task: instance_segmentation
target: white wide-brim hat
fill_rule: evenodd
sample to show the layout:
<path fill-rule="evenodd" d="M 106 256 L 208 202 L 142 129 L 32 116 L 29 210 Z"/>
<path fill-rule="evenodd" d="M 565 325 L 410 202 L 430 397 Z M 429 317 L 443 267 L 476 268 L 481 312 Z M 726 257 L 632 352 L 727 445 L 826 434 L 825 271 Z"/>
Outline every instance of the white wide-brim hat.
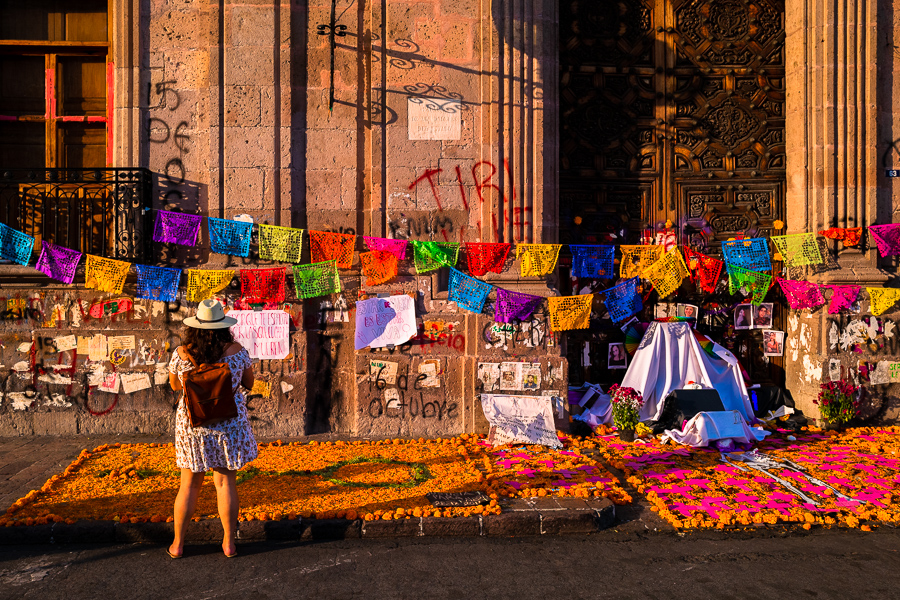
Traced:
<path fill-rule="evenodd" d="M 218 300 L 212 299 L 207 299 L 199 303 L 197 310 L 196 316 L 186 318 L 183 323 L 191 328 L 206 329 L 214 329 L 227 328 L 237 323 L 237 319 L 225 315 L 224 307 Z"/>

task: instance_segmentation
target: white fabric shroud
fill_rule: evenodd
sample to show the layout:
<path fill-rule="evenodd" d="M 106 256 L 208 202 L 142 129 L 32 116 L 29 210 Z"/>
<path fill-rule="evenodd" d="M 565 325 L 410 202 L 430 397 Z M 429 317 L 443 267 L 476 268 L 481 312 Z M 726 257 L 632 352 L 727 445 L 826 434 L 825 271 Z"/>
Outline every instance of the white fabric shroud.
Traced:
<path fill-rule="evenodd" d="M 644 401 L 640 416 L 642 420 L 658 420 L 666 396 L 673 390 L 685 388 L 690 380 L 718 391 L 725 410 L 738 410 L 747 422 L 753 420 L 753 411 L 737 360 L 732 354 L 717 344 L 713 348 L 719 358 L 715 358 L 706 353 L 694 336 L 689 322 L 653 322 L 645 333 L 622 382 L 622 386 L 634 388 L 642 394 Z"/>
<path fill-rule="evenodd" d="M 760 429 L 758 432 L 750 428 L 739 411 L 732 410 L 730 411 L 700 412 L 687 422 L 682 431 L 674 430 L 666 430 L 662 437 L 663 444 L 669 439 L 675 442 L 695 447 L 703 447 L 708 446 L 710 442 L 726 439 L 731 439 L 738 443 L 746 444 L 753 443 L 762 439 L 770 433 Z"/>

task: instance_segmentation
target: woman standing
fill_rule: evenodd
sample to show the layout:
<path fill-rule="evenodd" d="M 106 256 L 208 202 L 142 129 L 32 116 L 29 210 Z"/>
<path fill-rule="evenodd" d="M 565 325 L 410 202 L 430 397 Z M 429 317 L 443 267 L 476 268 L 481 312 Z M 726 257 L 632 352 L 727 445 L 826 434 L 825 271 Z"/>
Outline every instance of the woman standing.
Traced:
<path fill-rule="evenodd" d="M 174 508 L 174 541 L 166 550 L 171 558 L 180 558 L 183 552 L 185 532 L 195 510 L 198 494 L 207 471 L 212 470 L 217 496 L 218 510 L 224 531 L 222 547 L 227 558 L 237 556 L 235 540 L 238 512 L 238 501 L 236 487 L 236 471 L 257 457 L 257 444 L 249 424 L 245 398 L 239 387 L 252 388 L 254 380 L 250 357 L 246 350 L 234 341 L 229 328 L 238 321 L 225 315 L 224 308 L 217 300 L 204 300 L 199 304 L 196 317 L 185 318 L 182 345 L 177 348 L 169 365 L 171 387 L 177 392 L 182 391 L 184 386 L 184 373 L 202 364 L 226 363 L 229 367 L 238 413 L 236 417 L 205 426 L 192 427 L 183 393 L 177 405 L 175 427 L 176 463 L 181 472 L 181 482 Z"/>

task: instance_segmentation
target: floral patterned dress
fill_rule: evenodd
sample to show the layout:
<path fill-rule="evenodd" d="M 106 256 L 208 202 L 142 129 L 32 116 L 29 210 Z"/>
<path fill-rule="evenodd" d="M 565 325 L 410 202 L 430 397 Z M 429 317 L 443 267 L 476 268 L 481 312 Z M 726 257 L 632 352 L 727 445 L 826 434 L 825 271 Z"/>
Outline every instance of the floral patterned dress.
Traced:
<path fill-rule="evenodd" d="M 258 448 L 249 423 L 245 397 L 239 386 L 244 370 L 252 363 L 246 348 L 241 350 L 235 354 L 223 357 L 219 362 L 227 363 L 230 368 L 238 413 L 236 417 L 212 425 L 196 427 L 191 426 L 183 392 L 176 408 L 175 435 L 176 463 L 179 468 L 188 469 L 195 473 L 204 472 L 216 468 L 224 468 L 230 470 L 237 470 L 257 457 Z M 180 352 L 176 350 L 169 364 L 169 372 L 176 375 L 184 386 L 183 374 L 188 371 L 195 367 L 190 361 L 181 357 Z"/>

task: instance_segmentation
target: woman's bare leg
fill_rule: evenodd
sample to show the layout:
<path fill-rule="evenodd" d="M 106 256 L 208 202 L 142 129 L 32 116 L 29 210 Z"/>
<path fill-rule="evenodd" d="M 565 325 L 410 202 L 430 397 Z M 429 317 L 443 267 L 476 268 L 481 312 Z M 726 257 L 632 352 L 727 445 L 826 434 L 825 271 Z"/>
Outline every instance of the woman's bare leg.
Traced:
<path fill-rule="evenodd" d="M 169 549 L 170 553 L 179 557 L 183 551 L 184 540 L 187 526 L 194 513 L 200 488 L 202 485 L 205 473 L 194 473 L 187 469 L 181 469 L 181 476 L 180 487 L 174 504 L 174 540 Z"/>
<path fill-rule="evenodd" d="M 238 508 L 238 499 L 236 487 L 236 471 L 224 469 L 214 469 L 213 480 L 216 488 L 219 514 L 224 532 L 222 548 L 224 553 L 229 556 L 236 554 L 236 548 L 235 537 L 237 529 Z"/>

